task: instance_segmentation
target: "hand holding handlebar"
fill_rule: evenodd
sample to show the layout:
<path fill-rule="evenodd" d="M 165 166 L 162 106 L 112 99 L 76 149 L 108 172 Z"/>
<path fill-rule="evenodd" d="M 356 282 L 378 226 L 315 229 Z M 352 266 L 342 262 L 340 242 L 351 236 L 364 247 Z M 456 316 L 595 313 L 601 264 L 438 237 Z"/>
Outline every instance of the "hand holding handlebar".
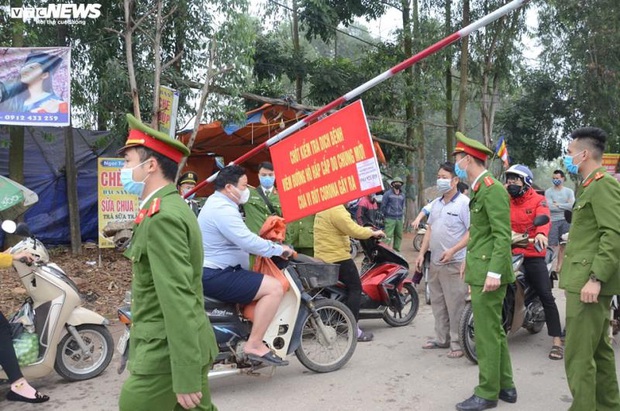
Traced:
<path fill-rule="evenodd" d="M 384 238 L 386 237 L 385 233 L 381 230 L 373 230 L 372 233 L 372 237 L 377 238 Z"/>
<path fill-rule="evenodd" d="M 28 265 L 32 264 L 33 261 L 34 263 L 34 256 L 28 252 L 24 251 L 13 254 L 13 260 L 16 260 Z"/>

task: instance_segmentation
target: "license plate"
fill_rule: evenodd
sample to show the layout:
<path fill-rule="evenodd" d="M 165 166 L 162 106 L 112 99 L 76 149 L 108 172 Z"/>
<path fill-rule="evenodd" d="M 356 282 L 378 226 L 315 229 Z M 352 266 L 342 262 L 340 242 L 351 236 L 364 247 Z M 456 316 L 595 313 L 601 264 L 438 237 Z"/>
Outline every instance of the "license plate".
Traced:
<path fill-rule="evenodd" d="M 128 330 L 125 330 L 123 335 L 120 338 L 117 345 L 117 350 L 120 354 L 124 354 L 129 340 L 130 334 Z"/>

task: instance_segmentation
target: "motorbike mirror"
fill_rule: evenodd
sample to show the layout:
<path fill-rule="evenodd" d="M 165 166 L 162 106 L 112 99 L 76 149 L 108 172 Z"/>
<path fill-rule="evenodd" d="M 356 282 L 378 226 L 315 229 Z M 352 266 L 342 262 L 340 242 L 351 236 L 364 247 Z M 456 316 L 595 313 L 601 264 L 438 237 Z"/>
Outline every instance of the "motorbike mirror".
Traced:
<path fill-rule="evenodd" d="M 542 226 L 546 224 L 550 221 L 549 216 L 545 215 L 537 215 L 534 220 L 533 225 L 537 227 L 540 226 Z"/>
<path fill-rule="evenodd" d="M 1 225 L 2 230 L 7 233 L 10 234 L 16 233 L 17 225 L 14 221 L 10 220 L 4 220 Z"/>
<path fill-rule="evenodd" d="M 566 221 L 570 224 L 572 221 L 572 210 L 565 210 L 564 213 L 564 217 Z"/>
<path fill-rule="evenodd" d="M 19 223 L 18 223 L 14 232 L 16 235 L 24 237 L 33 237 L 33 235 L 26 223 L 22 222 L 21 222 Z"/>

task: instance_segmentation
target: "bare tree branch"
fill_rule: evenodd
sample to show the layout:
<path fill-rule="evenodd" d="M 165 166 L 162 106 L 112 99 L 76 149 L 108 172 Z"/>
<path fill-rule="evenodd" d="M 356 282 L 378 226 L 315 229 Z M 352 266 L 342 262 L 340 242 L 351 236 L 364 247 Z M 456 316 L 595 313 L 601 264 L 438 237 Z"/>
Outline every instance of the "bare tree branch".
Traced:
<path fill-rule="evenodd" d="M 167 62 L 162 66 L 162 72 L 164 71 L 173 64 L 177 61 L 183 56 L 184 52 L 183 50 L 180 52 L 173 58 Z"/>
<path fill-rule="evenodd" d="M 130 7 L 133 0 L 124 0 L 125 28 L 124 36 L 126 45 L 126 54 L 128 69 L 128 74 L 130 86 L 131 97 L 133 104 L 134 117 L 141 121 L 139 97 L 133 59 L 132 42 L 132 37 L 134 29 L 131 22 Z"/>
<path fill-rule="evenodd" d="M 155 37 L 153 43 L 154 65 L 153 103 L 152 109 L 151 126 L 154 129 L 158 129 L 159 109 L 160 104 L 159 94 L 159 90 L 161 82 L 161 50 L 160 52 L 163 27 L 162 13 L 163 7 L 163 0 L 157 0 L 157 10 L 155 22 Z"/>
<path fill-rule="evenodd" d="M 190 151 L 195 141 L 200 125 L 201 120 L 209 93 L 209 88 L 213 73 L 213 62 L 216 56 L 216 43 L 214 39 L 211 43 L 209 65 L 205 81 L 201 88 L 201 96 L 197 112 L 195 118 L 193 130 L 189 140 L 187 146 Z M 180 163 L 177 172 L 176 180 L 177 180 L 187 161 L 187 157 L 184 157 Z"/>

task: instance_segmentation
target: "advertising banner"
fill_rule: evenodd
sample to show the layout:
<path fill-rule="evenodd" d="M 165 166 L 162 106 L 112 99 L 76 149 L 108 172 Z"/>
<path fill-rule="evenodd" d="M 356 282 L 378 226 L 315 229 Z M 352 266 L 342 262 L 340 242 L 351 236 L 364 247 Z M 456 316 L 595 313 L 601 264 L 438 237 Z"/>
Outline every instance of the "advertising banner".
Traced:
<path fill-rule="evenodd" d="M 602 164 L 606 169 L 609 173 L 614 174 L 616 173 L 616 169 L 617 165 L 620 160 L 620 154 L 614 153 L 604 153 L 603 156 L 602 160 Z"/>
<path fill-rule="evenodd" d="M 139 202 L 137 196 L 126 192 L 123 188 L 120 179 L 120 171 L 124 164 L 124 160 L 119 158 L 98 158 L 98 221 L 99 243 L 99 248 L 109 248 L 114 247 L 114 243 L 109 239 L 105 237 L 102 233 L 107 224 L 111 222 L 122 222 L 133 221 L 136 217 L 139 210 Z"/>
<path fill-rule="evenodd" d="M 171 88 L 164 86 L 160 86 L 159 95 L 158 127 L 159 131 L 164 132 L 174 139 L 176 130 L 176 121 L 179 97 L 179 92 Z"/>
<path fill-rule="evenodd" d="M 59 126 L 68 126 L 70 122 L 70 62 L 71 56 L 69 47 L 55 47 L 53 48 L 0 48 L 0 125 Z"/>
<path fill-rule="evenodd" d="M 288 223 L 383 189 L 382 180 L 371 137 L 361 101 L 358 101 L 296 133 L 271 147 L 270 151 L 278 186 L 283 215 Z"/>

